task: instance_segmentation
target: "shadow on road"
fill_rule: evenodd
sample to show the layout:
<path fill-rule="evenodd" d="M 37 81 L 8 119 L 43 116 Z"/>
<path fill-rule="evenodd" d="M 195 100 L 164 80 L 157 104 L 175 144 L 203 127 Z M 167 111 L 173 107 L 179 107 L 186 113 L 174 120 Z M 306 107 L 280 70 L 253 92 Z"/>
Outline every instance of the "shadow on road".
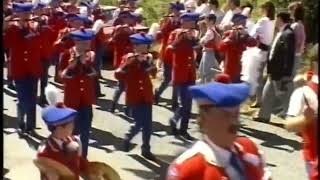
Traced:
<path fill-rule="evenodd" d="M 124 140 L 121 138 L 115 136 L 111 133 L 106 131 L 103 131 L 99 129 L 92 127 L 91 132 L 92 130 L 92 134 L 90 135 L 90 139 L 97 141 L 93 143 L 90 143 L 90 146 L 93 147 L 104 150 L 109 153 L 113 152 L 113 150 L 102 146 L 106 146 L 113 145 L 117 150 L 121 150 L 121 147 Z"/>
<path fill-rule="evenodd" d="M 150 179 L 161 180 L 165 179 L 167 169 L 171 161 L 172 160 L 176 157 L 172 156 L 162 155 L 156 155 L 157 159 L 157 161 L 153 162 L 151 162 L 138 155 L 133 154 L 128 156 L 132 157 L 132 158 L 137 161 L 147 168 L 151 170 L 151 173 L 150 171 L 140 170 L 128 168 L 124 168 L 124 170 L 130 171 L 134 173 L 137 176 L 142 178 L 143 179 Z"/>
<path fill-rule="evenodd" d="M 282 145 L 287 145 L 293 148 L 294 151 L 299 151 L 301 148 L 301 143 L 297 141 L 289 139 L 284 138 L 279 136 L 278 135 L 267 132 L 246 127 L 242 126 L 244 127 L 241 127 L 240 132 L 241 132 L 247 135 L 264 141 L 259 145 L 276 149 L 283 150 L 288 152 L 292 152 L 292 149 L 288 149 L 283 147 L 278 147 Z"/>
<path fill-rule="evenodd" d="M 116 88 L 118 86 L 118 82 L 116 81 L 104 78 L 102 80 L 104 81 L 100 81 L 100 84 L 102 84 L 106 87 L 112 88 Z"/>

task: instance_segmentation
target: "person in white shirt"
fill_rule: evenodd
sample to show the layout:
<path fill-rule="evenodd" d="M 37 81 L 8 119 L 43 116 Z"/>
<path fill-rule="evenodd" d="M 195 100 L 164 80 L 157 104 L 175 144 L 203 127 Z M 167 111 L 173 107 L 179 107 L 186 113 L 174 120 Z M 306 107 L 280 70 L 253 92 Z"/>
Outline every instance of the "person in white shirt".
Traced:
<path fill-rule="evenodd" d="M 232 25 L 232 21 L 231 21 L 234 15 L 234 14 L 238 14 L 241 13 L 240 4 L 240 0 L 228 0 L 227 3 L 228 8 L 229 10 L 227 11 L 220 24 L 219 27 L 222 31 L 225 31 L 231 29 Z"/>
<path fill-rule="evenodd" d="M 198 0 L 198 5 L 196 9 L 195 8 L 195 13 L 202 14 L 200 15 L 205 15 L 205 16 L 209 14 L 210 13 L 210 9 L 208 4 L 207 1 L 208 0 Z"/>
<path fill-rule="evenodd" d="M 205 16 L 205 21 L 207 29 L 205 34 L 204 35 L 200 40 L 200 44 L 203 48 L 203 54 L 200 62 L 199 69 L 200 78 L 198 82 L 201 83 L 207 83 L 212 82 L 213 77 L 219 72 L 217 71 L 212 70 L 212 68 L 219 70 L 220 70 L 219 65 L 215 57 L 214 50 L 214 44 L 211 43 L 216 43 L 214 40 L 218 34 L 215 28 L 216 18 L 217 17 L 213 14 L 208 14 L 210 15 Z"/>
<path fill-rule="evenodd" d="M 258 107 L 261 102 L 262 90 L 264 85 L 263 78 L 263 71 L 264 71 L 268 53 L 274 36 L 275 23 L 274 18 L 275 20 L 275 8 L 274 4 L 270 1 L 268 1 L 261 6 L 263 17 L 259 19 L 250 32 L 249 35 L 253 37 L 259 41 L 258 46 L 251 48 L 247 49 L 243 54 L 241 61 L 242 61 L 242 75 L 241 80 L 248 82 L 251 86 L 251 96 L 256 96 L 255 101 L 251 107 Z"/>
<path fill-rule="evenodd" d="M 223 11 L 220 10 L 219 1 L 217 0 L 209 0 L 208 2 L 210 10 L 210 14 L 214 14 L 216 17 L 216 24 L 220 24 L 220 23 L 222 20 L 224 16 L 224 15 Z"/>
<path fill-rule="evenodd" d="M 253 6 L 249 3 L 246 3 L 245 5 L 241 7 L 242 11 L 242 15 L 245 15 L 247 17 L 246 24 L 246 29 L 249 34 L 252 30 L 255 24 L 256 23 L 252 20 L 251 15 L 253 10 Z"/>

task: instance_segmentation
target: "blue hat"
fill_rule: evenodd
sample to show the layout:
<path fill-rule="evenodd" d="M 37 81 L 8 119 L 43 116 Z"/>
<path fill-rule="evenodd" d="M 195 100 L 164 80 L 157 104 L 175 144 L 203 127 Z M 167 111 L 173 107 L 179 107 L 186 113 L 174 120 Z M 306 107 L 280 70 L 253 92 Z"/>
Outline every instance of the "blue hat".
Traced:
<path fill-rule="evenodd" d="M 234 14 L 234 15 L 231 20 L 231 22 L 232 22 L 236 25 L 245 24 L 247 19 L 247 16 L 245 16 L 241 14 Z"/>
<path fill-rule="evenodd" d="M 179 17 L 182 19 L 186 21 L 198 21 L 199 20 L 200 14 L 196 13 L 184 13 Z"/>
<path fill-rule="evenodd" d="M 69 108 L 52 106 L 49 106 L 42 110 L 42 117 L 46 124 L 52 126 L 56 126 L 70 122 L 74 120 L 74 119 L 77 115 L 77 111 L 73 109 Z"/>
<path fill-rule="evenodd" d="M 184 9 L 184 4 L 177 2 L 175 3 L 170 3 L 170 9 L 174 9 L 178 11 L 184 10 L 185 8 Z"/>
<path fill-rule="evenodd" d="M 18 13 L 27 12 L 31 12 L 33 10 L 34 6 L 34 4 L 30 3 L 15 3 L 15 1 L 12 5 L 12 8 L 13 12 Z"/>
<path fill-rule="evenodd" d="M 220 83 L 216 82 L 212 82 L 204 85 L 199 85 L 190 87 L 190 91 L 193 98 L 197 101 L 199 105 L 214 105 L 215 107 L 226 108 L 236 107 L 238 106 L 246 100 L 249 96 L 249 92 L 250 88 L 248 87 L 250 86 L 245 83 L 229 84 Z"/>
<path fill-rule="evenodd" d="M 32 9 L 41 9 L 46 7 L 48 5 L 42 2 L 40 2 Z"/>
<path fill-rule="evenodd" d="M 129 37 L 131 42 L 134 44 L 142 45 L 141 44 L 149 45 L 153 43 L 154 39 L 152 36 L 144 33 L 137 33 L 135 34 L 134 34 Z"/>
<path fill-rule="evenodd" d="M 88 16 L 77 14 L 68 14 L 64 17 L 69 21 L 74 21 L 78 20 L 83 22 L 84 23 L 88 23 L 92 21 L 88 18 Z"/>
<path fill-rule="evenodd" d="M 87 41 L 92 40 L 95 36 L 95 32 L 91 29 L 81 29 L 83 30 L 78 30 L 70 32 L 69 37 L 74 40 L 77 41 Z"/>

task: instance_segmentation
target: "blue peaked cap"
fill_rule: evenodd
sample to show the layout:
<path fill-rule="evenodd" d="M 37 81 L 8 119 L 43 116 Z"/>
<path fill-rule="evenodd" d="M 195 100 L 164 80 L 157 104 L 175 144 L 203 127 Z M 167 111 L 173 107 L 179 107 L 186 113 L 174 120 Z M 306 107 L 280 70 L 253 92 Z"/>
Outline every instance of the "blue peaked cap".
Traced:
<path fill-rule="evenodd" d="M 78 114 L 76 110 L 69 108 L 61 108 L 54 106 L 48 106 L 42 110 L 42 118 L 46 124 L 52 126 L 56 126 L 67 123 L 73 121 L 74 121 L 74 119 L 77 115 Z"/>
<path fill-rule="evenodd" d="M 170 9 L 174 9 L 178 11 L 184 10 L 185 8 L 184 9 L 184 4 L 180 3 L 170 3 Z"/>
<path fill-rule="evenodd" d="M 134 34 L 129 37 L 131 42 L 134 44 L 143 44 L 148 45 L 152 44 L 154 40 L 153 36 L 147 34 L 141 33 L 138 33 Z"/>
<path fill-rule="evenodd" d="M 69 33 L 70 38 L 71 38 L 76 41 L 85 41 L 92 40 L 95 36 L 95 32 L 91 29 L 84 29 L 82 30 L 78 30 L 70 32 L 70 35 Z"/>
<path fill-rule="evenodd" d="M 206 104 L 211 104 L 217 107 L 226 108 L 239 106 L 242 103 L 249 97 L 249 89 L 250 91 L 249 85 L 245 83 L 229 84 L 220 83 L 216 82 L 212 82 L 204 85 L 198 85 L 190 87 L 189 89 L 193 98 L 200 104 L 202 103 L 200 102 L 206 102 Z"/>
<path fill-rule="evenodd" d="M 234 15 L 231 20 L 231 22 L 233 22 L 235 24 L 245 24 L 247 19 L 247 16 L 245 16 L 241 14 L 234 14 Z"/>
<path fill-rule="evenodd" d="M 92 21 L 87 17 L 88 16 L 77 14 L 68 14 L 64 17 L 69 21 L 74 21 L 78 20 L 83 22 L 84 23 L 88 23 Z"/>
<path fill-rule="evenodd" d="M 200 14 L 196 13 L 184 13 L 179 17 L 182 19 L 188 21 L 198 21 L 200 17 Z"/>
<path fill-rule="evenodd" d="M 12 5 L 12 8 L 13 12 L 18 13 L 26 12 L 30 12 L 34 9 L 34 5 L 33 4 L 28 2 L 29 3 L 15 3 L 15 1 Z"/>

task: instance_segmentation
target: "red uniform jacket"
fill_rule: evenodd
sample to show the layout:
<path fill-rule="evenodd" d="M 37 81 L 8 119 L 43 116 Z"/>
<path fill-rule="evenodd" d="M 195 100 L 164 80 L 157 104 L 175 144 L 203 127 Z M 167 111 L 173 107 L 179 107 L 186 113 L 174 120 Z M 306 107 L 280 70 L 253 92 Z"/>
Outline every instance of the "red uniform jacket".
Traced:
<path fill-rule="evenodd" d="M 248 47 L 252 47 L 256 45 L 256 40 L 253 38 L 249 36 L 247 38 L 243 38 L 243 40 L 237 41 L 235 41 L 235 36 L 233 32 L 235 31 L 231 30 L 230 30 L 225 33 L 225 35 L 223 39 L 220 43 L 218 47 L 218 50 L 223 52 L 225 53 L 224 68 L 224 73 L 228 74 L 232 80 L 234 83 L 234 81 L 238 81 L 240 79 L 241 67 L 241 62 L 240 62 L 243 51 Z"/>
<path fill-rule="evenodd" d="M 131 42 L 130 41 L 129 36 L 133 34 L 134 33 L 134 29 L 131 27 L 124 27 L 120 25 L 118 26 L 116 26 L 111 39 L 113 45 L 114 51 L 114 59 L 113 64 L 115 68 L 118 68 L 122 60 L 122 57 L 127 54 L 133 51 L 133 46 Z"/>
<path fill-rule="evenodd" d="M 54 31 L 51 27 L 46 25 L 41 27 L 40 32 L 42 42 L 41 51 L 41 59 L 43 60 L 47 60 L 48 62 L 52 56 L 53 52 L 53 48 L 55 40 L 56 40 L 54 36 Z"/>
<path fill-rule="evenodd" d="M 84 107 L 90 107 L 94 104 L 96 100 L 95 87 L 95 77 L 89 77 L 87 71 L 94 61 L 94 56 L 91 50 L 88 54 L 88 61 L 87 59 L 88 64 L 80 64 L 73 68 L 69 69 L 72 74 L 72 79 L 66 78 L 63 79 L 64 83 L 64 102 L 66 106 L 77 110 Z M 71 59 L 74 58 L 72 54 L 75 50 L 71 49 L 62 54 L 59 68 L 61 72 L 67 68 Z"/>
<path fill-rule="evenodd" d="M 172 53 L 172 81 L 174 85 L 179 85 L 189 83 L 194 83 L 196 78 L 196 69 L 195 54 L 196 54 L 193 48 L 194 44 L 194 41 L 186 38 L 186 34 L 184 29 L 179 28 L 171 32 L 168 42 L 169 46 L 167 48 L 170 53 Z"/>
<path fill-rule="evenodd" d="M 157 39 L 160 40 L 161 40 L 160 57 L 161 60 L 165 63 L 170 63 L 171 65 L 170 59 L 168 60 L 166 59 L 165 54 L 165 53 L 168 43 L 169 36 L 172 31 L 178 28 L 179 28 L 180 25 L 179 22 L 174 21 L 173 18 L 166 18 L 161 24 L 160 29 L 160 33 L 157 34 Z"/>
<path fill-rule="evenodd" d="M 53 32 L 52 37 L 53 35 L 53 39 L 57 40 L 59 33 L 61 30 L 67 27 L 67 23 L 63 18 L 52 15 L 52 17 L 51 15 L 48 21 L 49 26 L 52 28 Z"/>
<path fill-rule="evenodd" d="M 11 76 L 13 80 L 23 79 L 29 76 L 35 77 L 37 78 L 41 77 L 43 70 L 41 60 L 41 56 L 39 50 L 41 49 L 42 43 L 41 37 L 39 32 L 29 27 L 26 31 L 26 34 L 24 34 L 23 30 L 19 27 L 15 25 L 12 25 L 6 30 L 4 38 L 4 43 L 5 47 L 9 49 L 10 59 L 9 63 L 10 63 Z M 33 22 L 28 22 L 31 23 Z"/>
<path fill-rule="evenodd" d="M 317 124 L 312 123 L 311 125 L 311 123 L 307 125 L 302 132 L 303 144 L 303 151 L 304 159 L 307 161 L 315 162 L 318 158 L 318 135 L 317 137 L 318 131 L 317 127 L 318 128 Z M 318 84 L 311 81 L 310 81 L 308 85 L 313 91 L 315 93 L 318 95 Z M 316 122 L 317 122 L 317 120 L 313 121 Z"/>
<path fill-rule="evenodd" d="M 44 159 L 57 165 L 63 166 L 69 169 L 75 176 L 77 180 L 79 179 L 80 173 L 82 173 L 86 170 L 88 165 L 88 161 L 81 156 L 81 142 L 79 138 L 74 136 L 75 137 L 68 137 L 65 142 L 74 142 L 79 145 L 78 146 L 78 150 L 68 153 L 64 152 L 62 145 L 57 141 L 50 137 L 48 139 L 44 144 L 40 145 L 38 151 L 37 155 L 37 159 Z M 45 174 L 47 173 L 45 172 L 41 172 L 41 180 L 46 180 L 47 178 Z"/>
<path fill-rule="evenodd" d="M 126 104 L 130 106 L 132 105 L 147 104 L 152 104 L 154 99 L 153 94 L 153 90 L 152 83 L 150 77 L 150 73 L 155 73 L 156 69 L 155 66 L 151 65 L 147 61 L 143 62 L 138 62 L 136 61 L 129 64 L 127 64 L 128 60 L 128 58 L 134 58 L 132 53 L 130 53 L 123 57 L 123 61 L 118 69 L 115 73 L 115 77 L 119 80 L 124 81 L 126 85 Z"/>
<path fill-rule="evenodd" d="M 210 146 L 204 141 L 198 141 L 192 148 L 187 151 L 177 158 L 174 162 L 169 168 L 167 180 L 225 180 L 229 179 L 222 165 L 217 160 L 216 155 Z M 271 174 L 267 171 L 265 162 L 263 158 L 259 152 L 257 147 L 252 141 L 248 139 L 243 137 L 239 137 L 234 143 L 240 160 L 244 163 L 245 173 L 246 179 L 251 180 L 265 180 L 269 179 Z"/>

